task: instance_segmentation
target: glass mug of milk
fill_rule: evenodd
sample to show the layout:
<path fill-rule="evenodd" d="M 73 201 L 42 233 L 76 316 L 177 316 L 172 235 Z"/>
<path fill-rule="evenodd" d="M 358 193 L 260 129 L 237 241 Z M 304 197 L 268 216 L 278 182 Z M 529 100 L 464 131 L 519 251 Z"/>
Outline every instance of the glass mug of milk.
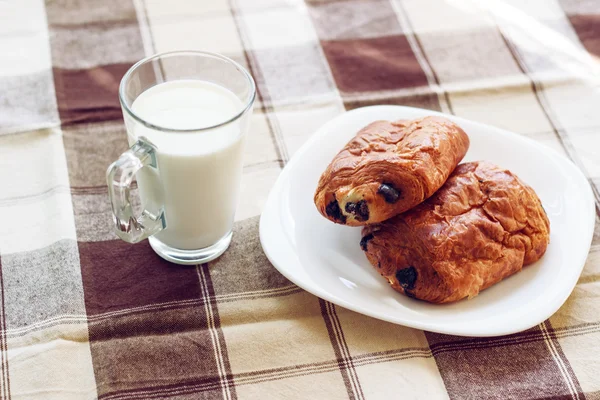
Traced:
<path fill-rule="evenodd" d="M 135 243 L 147 238 L 155 252 L 164 259 L 178 264 L 199 264 L 215 259 L 227 249 L 231 241 L 234 216 L 239 196 L 244 142 L 256 93 L 255 84 L 250 74 L 236 62 L 218 54 L 192 51 L 181 51 L 155 55 L 140 61 L 127 72 L 121 81 L 119 92 L 130 148 L 108 168 L 107 179 L 116 233 L 124 241 Z M 134 177 L 137 177 L 142 210 L 136 214 L 130 196 Z"/>

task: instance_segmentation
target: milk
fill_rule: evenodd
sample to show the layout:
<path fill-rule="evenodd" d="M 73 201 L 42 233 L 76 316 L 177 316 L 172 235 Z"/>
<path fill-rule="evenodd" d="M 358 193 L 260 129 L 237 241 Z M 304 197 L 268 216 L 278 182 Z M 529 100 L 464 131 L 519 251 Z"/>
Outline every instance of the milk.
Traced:
<path fill-rule="evenodd" d="M 246 121 L 242 119 L 212 130 L 188 132 L 167 132 L 150 129 L 139 124 L 131 124 L 128 130 L 129 142 L 133 143 L 138 137 L 143 136 L 156 146 L 157 171 L 150 168 L 143 168 L 137 175 L 139 189 L 143 206 L 150 211 L 164 207 L 167 227 L 153 237 L 167 245 L 178 249 L 189 250 L 201 249 L 212 245 L 230 232 L 238 199 L 242 169 L 243 131 Z M 226 88 L 201 80 L 179 80 L 162 83 L 148 89 L 138 96 L 131 106 L 132 111 L 142 119 L 156 126 L 173 129 L 197 129 L 216 125 L 229 120 L 243 110 L 243 105 L 237 96 Z"/>

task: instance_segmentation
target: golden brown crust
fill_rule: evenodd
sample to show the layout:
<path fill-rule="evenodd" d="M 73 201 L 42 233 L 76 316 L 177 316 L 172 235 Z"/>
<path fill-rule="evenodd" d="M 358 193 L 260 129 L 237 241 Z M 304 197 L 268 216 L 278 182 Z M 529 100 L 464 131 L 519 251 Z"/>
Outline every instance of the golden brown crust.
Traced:
<path fill-rule="evenodd" d="M 361 245 L 371 263 L 390 283 L 394 289 L 409 296 L 435 303 L 446 303 L 477 295 L 480 291 L 521 270 L 523 266 L 533 263 L 543 256 L 549 242 L 549 221 L 536 193 L 513 174 L 490 163 L 479 161 L 459 165 L 441 189 L 426 201 L 413 209 L 380 224 L 363 228 L 363 239 Z"/>
<path fill-rule="evenodd" d="M 321 177 L 314 198 L 315 204 L 322 215 L 335 222 L 354 226 L 358 226 L 380 222 L 409 209 L 422 202 L 440 188 L 465 154 L 469 146 L 469 139 L 463 130 L 448 119 L 440 117 L 427 117 L 411 121 L 376 121 L 363 128 L 340 152 L 333 160 Z"/>

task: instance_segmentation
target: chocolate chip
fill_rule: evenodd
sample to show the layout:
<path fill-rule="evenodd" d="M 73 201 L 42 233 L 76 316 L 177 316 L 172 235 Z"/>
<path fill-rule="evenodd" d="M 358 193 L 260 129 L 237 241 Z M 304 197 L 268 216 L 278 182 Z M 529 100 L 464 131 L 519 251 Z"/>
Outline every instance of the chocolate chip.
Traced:
<path fill-rule="evenodd" d="M 387 183 L 382 183 L 378 189 L 377 193 L 382 195 L 387 203 L 391 203 L 392 204 L 396 202 L 397 202 L 400 197 L 401 192 L 392 185 L 393 184 Z"/>
<path fill-rule="evenodd" d="M 356 203 L 350 202 L 348 202 L 345 207 L 345 211 L 348 213 L 354 214 L 356 211 Z"/>
<path fill-rule="evenodd" d="M 405 288 L 404 293 L 407 297 L 415 299 L 417 298 L 413 292 L 409 290 L 406 289 Z"/>
<path fill-rule="evenodd" d="M 326 213 L 327 215 L 335 220 L 344 224 L 346 223 L 346 218 L 342 213 L 338 203 L 337 200 L 332 200 L 326 207 Z"/>
<path fill-rule="evenodd" d="M 369 219 L 369 210 L 367 202 L 364 200 L 362 200 L 357 203 L 357 218 L 361 221 L 365 221 Z"/>
<path fill-rule="evenodd" d="M 362 238 L 360 242 L 360 246 L 362 249 L 362 250 L 366 252 L 367 250 L 367 245 L 370 240 L 374 238 L 374 236 L 373 234 L 369 234 L 363 237 Z"/>
<path fill-rule="evenodd" d="M 364 200 L 355 203 L 351 202 L 346 203 L 345 210 L 348 213 L 354 215 L 356 220 L 361 221 L 365 221 L 369 219 L 369 210 L 367 202 Z"/>
<path fill-rule="evenodd" d="M 407 290 L 413 290 L 417 279 L 417 270 L 412 266 L 397 271 L 395 275 L 401 287 Z"/>

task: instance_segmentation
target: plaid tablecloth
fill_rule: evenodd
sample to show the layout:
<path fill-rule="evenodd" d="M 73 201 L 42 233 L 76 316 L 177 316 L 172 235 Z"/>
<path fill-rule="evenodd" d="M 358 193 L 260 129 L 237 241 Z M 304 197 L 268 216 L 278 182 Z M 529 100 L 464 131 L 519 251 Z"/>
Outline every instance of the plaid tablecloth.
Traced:
<path fill-rule="evenodd" d="M 596 234 L 585 269 L 569 301 L 549 320 L 528 331 L 505 337 L 474 339 L 429 333 L 375 320 L 322 301 L 291 284 L 269 264 L 257 239 L 258 217 L 268 192 L 284 165 L 316 128 L 345 110 L 373 104 L 402 104 L 442 111 L 505 128 L 533 138 L 567 155 L 587 174 L 597 195 L 600 184 L 600 3 L 596 0 L 332 0 L 47 0 L 0 0 L 0 353 L 1 357 L 0 394 L 1 399 L 120 399 L 153 398 L 206 399 L 442 399 L 600 399 L 600 230 Z M 171 265 L 157 257 L 146 242 L 129 246 L 112 233 L 104 170 L 128 146 L 116 93 L 121 76 L 135 61 L 149 54 L 175 49 L 200 49 L 224 53 L 246 66 L 256 78 L 259 94 L 245 159 L 242 195 L 231 249 L 218 260 L 192 269 Z"/>

